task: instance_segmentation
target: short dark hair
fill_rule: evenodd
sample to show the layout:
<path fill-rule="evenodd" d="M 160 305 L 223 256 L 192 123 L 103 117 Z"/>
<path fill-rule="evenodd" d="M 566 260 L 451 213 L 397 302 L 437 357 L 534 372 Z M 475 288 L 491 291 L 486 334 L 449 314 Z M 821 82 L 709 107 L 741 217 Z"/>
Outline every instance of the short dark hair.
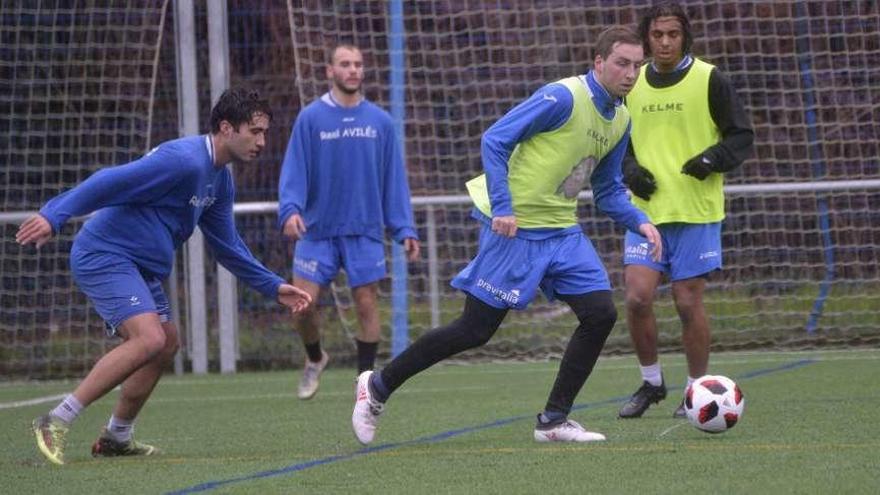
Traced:
<path fill-rule="evenodd" d="M 271 122 L 272 116 L 271 109 L 267 100 L 261 99 L 259 92 L 253 89 L 239 87 L 225 90 L 213 108 L 211 114 L 211 132 L 216 133 L 220 131 L 220 125 L 223 120 L 227 121 L 237 129 L 241 124 L 250 122 L 256 114 L 264 114 Z"/>
<path fill-rule="evenodd" d="M 628 44 L 641 45 L 642 42 L 637 33 L 630 28 L 625 26 L 613 26 L 603 30 L 599 35 L 595 47 L 595 55 L 607 59 L 610 55 L 616 43 L 623 43 Z"/>
<path fill-rule="evenodd" d="M 359 47 L 351 43 L 345 42 L 339 42 L 330 47 L 326 52 L 326 61 L 327 65 L 333 65 L 333 58 L 338 50 L 342 48 L 354 51 L 361 51 Z"/>
<path fill-rule="evenodd" d="M 693 40 L 689 19 L 683 7 L 677 3 L 673 2 L 661 2 L 651 7 L 641 19 L 638 30 L 641 38 L 646 56 L 651 54 L 649 40 L 650 28 L 653 21 L 660 17 L 675 17 L 679 20 L 684 38 L 682 49 L 684 54 L 689 53 Z"/>

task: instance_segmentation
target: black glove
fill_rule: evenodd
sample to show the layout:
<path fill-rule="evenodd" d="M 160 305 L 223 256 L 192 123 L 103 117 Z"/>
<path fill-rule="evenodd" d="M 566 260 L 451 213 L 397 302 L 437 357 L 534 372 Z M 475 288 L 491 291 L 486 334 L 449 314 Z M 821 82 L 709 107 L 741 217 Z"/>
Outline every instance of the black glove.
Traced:
<path fill-rule="evenodd" d="M 651 195 L 656 191 L 657 187 L 653 174 L 647 169 L 643 167 L 634 161 L 625 164 L 624 169 L 624 182 L 635 195 L 643 200 L 648 201 Z"/>
<path fill-rule="evenodd" d="M 681 170 L 681 173 L 691 176 L 701 181 L 706 179 L 715 170 L 713 170 L 711 162 L 705 155 L 701 154 L 692 158 L 685 163 Z"/>

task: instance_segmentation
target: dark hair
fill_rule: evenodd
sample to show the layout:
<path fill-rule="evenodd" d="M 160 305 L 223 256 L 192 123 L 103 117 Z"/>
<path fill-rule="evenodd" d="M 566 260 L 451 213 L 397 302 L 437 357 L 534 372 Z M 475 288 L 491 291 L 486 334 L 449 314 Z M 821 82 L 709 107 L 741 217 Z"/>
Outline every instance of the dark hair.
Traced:
<path fill-rule="evenodd" d="M 271 122 L 272 114 L 268 101 L 261 98 L 258 91 L 251 89 L 239 87 L 224 91 L 213 108 L 211 114 L 211 132 L 216 133 L 220 131 L 220 123 L 225 120 L 237 129 L 241 124 L 250 122 L 256 114 L 264 114 Z"/>
<path fill-rule="evenodd" d="M 684 37 L 682 49 L 685 54 L 690 52 L 690 48 L 693 41 L 689 19 L 684 9 L 678 3 L 670 2 L 661 2 L 651 7 L 641 19 L 638 30 L 641 38 L 646 56 L 651 55 L 649 43 L 649 34 L 652 22 L 660 17 L 675 17 L 679 20 Z"/>
<path fill-rule="evenodd" d="M 602 31 L 599 35 L 595 45 L 595 55 L 607 59 L 610 55 L 616 43 L 623 43 L 628 44 L 641 45 L 641 40 L 635 31 L 628 27 L 624 26 L 612 26 Z"/>
<path fill-rule="evenodd" d="M 333 58 L 336 54 L 337 50 L 342 48 L 354 51 L 360 51 L 359 47 L 351 43 L 343 42 L 339 42 L 328 49 L 325 54 L 326 58 L 326 65 L 333 65 Z"/>

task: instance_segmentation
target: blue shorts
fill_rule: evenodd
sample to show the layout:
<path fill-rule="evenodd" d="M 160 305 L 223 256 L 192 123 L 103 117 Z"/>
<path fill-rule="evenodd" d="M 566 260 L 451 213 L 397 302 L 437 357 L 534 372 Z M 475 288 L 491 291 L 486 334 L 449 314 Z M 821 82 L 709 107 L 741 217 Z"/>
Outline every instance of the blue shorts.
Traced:
<path fill-rule="evenodd" d="M 106 324 L 108 337 L 116 335 L 119 326 L 133 316 L 144 313 L 157 313 L 161 322 L 171 321 L 170 306 L 159 278 L 144 276 L 132 261 L 118 254 L 103 252 L 94 252 L 78 248 L 75 241 L 70 254 L 70 266 L 76 284 L 87 296 Z"/>
<path fill-rule="evenodd" d="M 318 240 L 300 240 L 296 242 L 293 264 L 294 275 L 311 281 L 321 286 L 328 286 L 336 276 L 340 268 L 345 269 L 350 287 L 357 287 L 375 282 L 387 276 L 384 243 L 365 236 L 342 236 Z"/>
<path fill-rule="evenodd" d="M 581 231 L 538 240 L 529 240 L 516 237 L 510 238 L 493 233 L 489 225 L 484 224 L 481 231 L 477 256 L 450 282 L 452 286 L 465 292 L 496 308 L 524 309 L 536 296 L 539 286 L 550 302 L 560 295 L 578 295 L 600 290 L 610 290 L 611 285 L 606 271 L 592 244 Z"/>
<path fill-rule="evenodd" d="M 660 262 L 654 262 L 650 255 L 650 245 L 645 237 L 627 230 L 624 242 L 624 265 L 641 265 L 669 275 L 671 281 L 684 280 L 704 275 L 722 267 L 721 234 L 721 222 L 706 224 L 689 224 L 681 223 L 665 224 L 657 226 L 663 241 L 663 254 Z"/>

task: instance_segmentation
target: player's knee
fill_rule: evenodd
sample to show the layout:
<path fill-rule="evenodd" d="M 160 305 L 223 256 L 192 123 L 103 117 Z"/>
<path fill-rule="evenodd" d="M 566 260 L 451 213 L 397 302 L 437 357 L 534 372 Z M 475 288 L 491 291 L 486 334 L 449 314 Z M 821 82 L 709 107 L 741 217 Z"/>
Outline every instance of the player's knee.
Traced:
<path fill-rule="evenodd" d="M 298 329 L 299 328 L 305 325 L 312 324 L 312 325 L 316 324 L 320 315 L 319 302 L 314 301 L 304 309 L 294 315 L 294 323 Z"/>
<path fill-rule="evenodd" d="M 495 332 L 496 328 L 492 328 L 486 324 L 482 326 L 474 327 L 472 332 L 470 332 L 472 343 L 472 347 L 477 347 L 482 346 L 489 342 Z"/>
<path fill-rule="evenodd" d="M 491 338 L 494 333 L 484 324 L 463 315 L 443 328 L 448 339 L 456 343 L 457 352 L 481 346 L 487 343 Z"/>
<path fill-rule="evenodd" d="M 138 343 L 145 354 L 147 359 L 152 359 L 161 353 L 165 347 L 167 340 L 165 333 L 161 327 L 160 327 L 143 330 L 131 339 Z"/>
<path fill-rule="evenodd" d="M 579 329 L 601 337 L 602 339 L 607 338 L 617 320 L 618 313 L 610 294 L 611 293 L 591 297 L 582 304 L 577 304 L 576 314 L 580 323 Z"/>
<path fill-rule="evenodd" d="M 371 310 L 375 309 L 377 305 L 378 291 L 378 283 L 372 283 L 366 285 L 357 287 L 352 290 L 352 294 L 356 307 L 360 310 L 362 309 Z"/>
<path fill-rule="evenodd" d="M 626 309 L 631 312 L 642 313 L 651 311 L 655 294 L 641 291 L 633 291 L 627 290 L 625 300 Z"/>
<path fill-rule="evenodd" d="M 379 314 L 377 304 L 368 304 L 366 305 L 361 305 L 357 306 L 356 311 L 357 317 L 362 326 L 368 325 L 370 323 L 379 323 Z"/>
<path fill-rule="evenodd" d="M 500 326 L 507 312 L 506 309 L 495 308 L 469 295 L 466 301 L 464 310 L 460 318 L 456 322 L 456 326 L 463 332 L 463 338 L 467 340 L 468 348 L 478 347 L 485 344 L 489 341 Z"/>
<path fill-rule="evenodd" d="M 500 324 L 489 318 L 476 317 L 472 314 L 465 313 L 450 326 L 455 329 L 459 339 L 463 344 L 464 348 L 469 349 L 482 346 L 489 342 L 500 325 Z"/>
<path fill-rule="evenodd" d="M 598 303 L 591 308 L 589 317 L 591 326 L 604 333 L 606 337 L 610 333 L 618 318 L 618 313 L 613 301 L 609 298 Z"/>
<path fill-rule="evenodd" d="M 677 312 L 682 320 L 689 320 L 693 319 L 695 314 L 702 309 L 702 298 L 697 295 L 689 293 L 679 294 L 675 298 L 675 304 Z"/>
<path fill-rule="evenodd" d="M 465 324 L 473 344 L 472 346 L 476 347 L 484 345 L 489 342 L 496 332 L 500 325 L 500 321 L 498 321 L 493 318 L 479 318 L 477 319 L 471 319 Z"/>

